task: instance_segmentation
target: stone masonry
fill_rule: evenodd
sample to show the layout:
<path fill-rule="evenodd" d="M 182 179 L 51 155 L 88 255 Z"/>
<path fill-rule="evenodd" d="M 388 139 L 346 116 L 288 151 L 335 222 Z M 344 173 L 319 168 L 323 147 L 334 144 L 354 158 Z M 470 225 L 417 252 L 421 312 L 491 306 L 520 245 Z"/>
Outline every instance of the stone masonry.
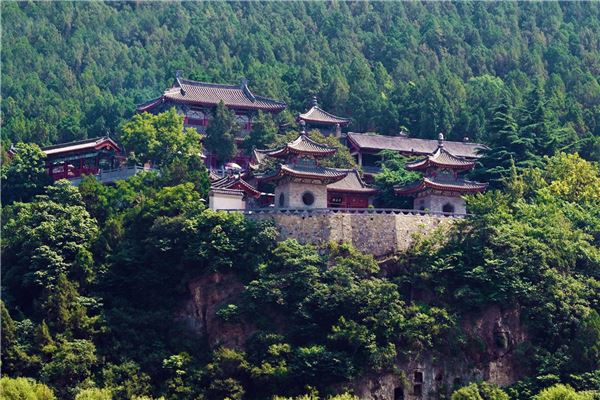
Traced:
<path fill-rule="evenodd" d="M 380 257 L 400 251 L 406 250 L 414 240 L 415 234 L 426 234 L 441 225 L 449 225 L 456 221 L 455 217 L 427 214 L 418 214 L 398 212 L 387 212 L 379 210 L 333 212 L 329 211 L 319 212 L 283 212 L 249 213 L 248 217 L 256 219 L 272 219 L 280 231 L 281 239 L 294 238 L 301 243 L 319 244 L 327 241 L 348 242 L 361 251 Z"/>

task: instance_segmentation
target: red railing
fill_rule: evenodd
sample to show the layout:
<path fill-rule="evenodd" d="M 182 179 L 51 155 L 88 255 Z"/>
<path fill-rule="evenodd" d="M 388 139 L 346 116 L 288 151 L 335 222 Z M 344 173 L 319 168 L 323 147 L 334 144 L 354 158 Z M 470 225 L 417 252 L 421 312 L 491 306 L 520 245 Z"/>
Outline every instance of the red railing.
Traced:
<path fill-rule="evenodd" d="M 61 179 L 70 179 L 77 178 L 83 175 L 95 175 L 99 173 L 100 169 L 96 167 L 84 167 L 78 168 L 71 166 L 66 167 L 54 167 L 49 174 L 54 181 Z"/>

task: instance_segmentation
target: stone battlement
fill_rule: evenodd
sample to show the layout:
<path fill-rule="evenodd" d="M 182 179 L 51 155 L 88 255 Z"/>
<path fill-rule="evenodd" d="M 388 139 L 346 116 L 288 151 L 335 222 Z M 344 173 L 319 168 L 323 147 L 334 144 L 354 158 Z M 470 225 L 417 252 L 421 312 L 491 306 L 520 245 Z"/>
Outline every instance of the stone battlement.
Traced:
<path fill-rule="evenodd" d="M 426 234 L 441 225 L 449 225 L 463 217 L 447 213 L 431 213 L 414 210 L 382 209 L 314 209 L 310 210 L 269 209 L 243 212 L 247 217 L 259 220 L 271 219 L 280 231 L 281 239 L 294 238 L 303 243 L 317 244 L 329 241 L 352 243 L 358 250 L 380 257 L 405 250 L 412 244 L 415 234 Z"/>

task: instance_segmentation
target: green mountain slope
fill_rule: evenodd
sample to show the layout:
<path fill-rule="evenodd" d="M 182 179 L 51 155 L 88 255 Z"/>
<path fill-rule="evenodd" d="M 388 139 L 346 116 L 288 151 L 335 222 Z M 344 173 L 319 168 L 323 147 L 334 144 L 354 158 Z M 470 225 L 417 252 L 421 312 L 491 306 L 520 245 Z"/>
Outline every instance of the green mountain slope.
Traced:
<path fill-rule="evenodd" d="M 372 130 L 392 134 L 405 127 L 414 136 L 433 137 L 442 130 L 451 138 L 487 141 L 486 129 L 493 107 L 507 91 L 513 105 L 520 108 L 533 88 L 541 86 L 551 119 L 569 134 L 566 144 L 585 153 L 600 134 L 600 9 L 596 3 L 349 3 L 343 2 L 321 3 L 280 2 L 270 3 L 2 3 L 2 139 L 12 141 L 28 141 L 45 144 L 116 132 L 119 124 L 133 113 L 136 104 L 160 94 L 172 81 L 176 70 L 181 69 L 189 79 L 233 83 L 246 75 L 254 92 L 287 101 L 293 113 L 306 107 L 311 96 L 316 94 L 326 109 L 353 118 L 352 130 Z"/>

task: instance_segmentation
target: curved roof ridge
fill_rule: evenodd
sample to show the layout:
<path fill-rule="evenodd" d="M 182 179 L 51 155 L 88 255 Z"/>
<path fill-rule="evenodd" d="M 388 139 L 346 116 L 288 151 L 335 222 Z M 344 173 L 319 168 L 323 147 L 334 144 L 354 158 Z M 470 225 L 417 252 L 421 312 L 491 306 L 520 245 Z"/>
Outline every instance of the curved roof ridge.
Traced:
<path fill-rule="evenodd" d="M 431 165 L 454 168 L 469 169 L 473 167 L 475 163 L 474 161 L 470 161 L 464 158 L 465 157 L 456 156 L 447 150 L 440 143 L 434 153 L 416 161 L 406 163 L 406 168 L 412 170 L 424 169 Z"/>
<path fill-rule="evenodd" d="M 241 89 L 239 84 L 234 85 L 232 84 L 213 83 L 207 82 L 190 80 L 188 79 L 178 78 L 179 85 L 180 84 L 194 86 L 206 86 L 219 88 L 232 89 Z"/>
<path fill-rule="evenodd" d="M 304 113 L 299 114 L 298 117 L 300 119 L 304 119 L 310 121 L 320 121 L 332 123 L 336 123 L 345 124 L 349 123 L 352 119 L 343 117 L 337 116 L 323 109 L 317 105 L 313 105 L 309 110 Z"/>

